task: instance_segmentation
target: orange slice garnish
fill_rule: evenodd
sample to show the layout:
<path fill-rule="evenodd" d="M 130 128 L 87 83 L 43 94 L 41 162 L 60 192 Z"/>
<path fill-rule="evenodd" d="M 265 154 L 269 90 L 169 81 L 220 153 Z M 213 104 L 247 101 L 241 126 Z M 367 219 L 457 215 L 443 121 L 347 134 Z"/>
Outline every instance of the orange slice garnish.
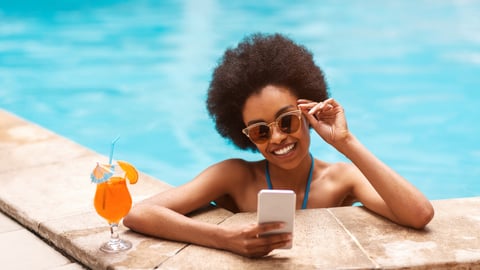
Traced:
<path fill-rule="evenodd" d="M 135 167 L 131 164 L 125 161 L 119 161 L 121 160 L 117 161 L 118 165 L 120 166 L 123 171 L 125 171 L 127 179 L 128 179 L 130 184 L 134 184 L 137 183 L 138 179 L 138 172 Z"/>

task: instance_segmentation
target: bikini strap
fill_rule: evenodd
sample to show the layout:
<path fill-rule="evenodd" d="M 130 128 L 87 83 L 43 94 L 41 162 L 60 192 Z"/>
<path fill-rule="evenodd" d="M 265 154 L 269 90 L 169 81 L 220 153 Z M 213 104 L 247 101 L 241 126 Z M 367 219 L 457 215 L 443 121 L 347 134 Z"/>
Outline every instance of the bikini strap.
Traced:
<path fill-rule="evenodd" d="M 308 177 L 305 191 L 302 205 L 302 209 L 306 209 L 308 201 L 310 186 L 313 174 L 314 160 L 314 159 L 311 153 L 310 154 L 311 160 L 311 164 Z M 269 164 L 267 159 L 266 161 L 265 172 L 268 189 L 273 189 L 273 185 L 272 184 L 269 172 Z"/>
<path fill-rule="evenodd" d="M 302 205 L 302 209 L 306 209 L 309 195 L 310 186 L 313 174 L 314 163 L 314 159 L 311 153 L 310 154 L 311 160 L 311 164 L 309 172 L 309 174 L 307 182 L 306 189 L 304 195 L 304 197 Z"/>
<path fill-rule="evenodd" d="M 266 161 L 265 172 L 267 184 L 268 185 L 268 189 L 273 189 L 272 183 L 270 178 L 269 169 L 269 164 L 267 159 Z"/>

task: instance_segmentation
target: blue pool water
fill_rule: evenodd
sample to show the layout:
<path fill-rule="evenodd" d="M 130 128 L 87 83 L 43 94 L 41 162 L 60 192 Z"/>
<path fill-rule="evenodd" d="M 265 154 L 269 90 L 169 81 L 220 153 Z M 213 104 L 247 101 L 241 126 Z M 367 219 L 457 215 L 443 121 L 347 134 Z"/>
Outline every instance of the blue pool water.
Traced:
<path fill-rule="evenodd" d="M 345 106 L 350 128 L 375 154 L 411 181 L 432 199 L 439 199 L 480 195 L 480 145 L 477 140 L 480 130 L 478 122 L 480 98 L 480 4 L 476 1 L 304 1 L 300 4 L 293 4 L 289 1 L 152 1 L 144 0 L 72 1 L 1 1 L 0 6 L 0 107 L 19 115 L 108 156 L 110 141 L 120 133 L 121 137 L 116 146 L 114 157 L 131 161 L 141 170 L 175 185 L 188 181 L 208 165 L 229 157 L 260 159 L 258 154 L 238 151 L 218 136 L 206 112 L 204 101 L 212 70 L 225 48 L 233 46 L 247 34 L 254 32 L 280 32 L 307 46 L 314 53 L 316 61 L 325 71 L 332 95 Z M 312 142 L 312 151 L 317 158 L 333 162 L 345 159 L 316 137 Z"/>

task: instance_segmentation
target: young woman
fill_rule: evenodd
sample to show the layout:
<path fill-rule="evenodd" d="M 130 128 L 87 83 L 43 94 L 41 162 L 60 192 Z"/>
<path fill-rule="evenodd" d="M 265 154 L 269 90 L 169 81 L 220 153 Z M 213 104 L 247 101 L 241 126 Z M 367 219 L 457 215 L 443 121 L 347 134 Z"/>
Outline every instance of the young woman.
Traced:
<path fill-rule="evenodd" d="M 282 223 L 256 224 L 227 228 L 191 219 L 186 214 L 203 207 L 214 201 L 216 205 L 235 212 L 256 211 L 258 190 L 270 188 L 294 190 L 297 195 L 297 208 L 319 208 L 351 205 L 355 202 L 360 202 L 368 209 L 404 226 L 422 229 L 433 218 L 434 212 L 432 205 L 419 190 L 377 158 L 349 131 L 342 106 L 336 101 L 328 97 L 323 73 L 314 63 L 312 54 L 304 47 L 279 34 L 269 35 L 255 34 L 247 37 L 235 48 L 227 50 L 214 72 L 208 93 L 207 106 L 219 133 L 233 142 L 237 147 L 260 152 L 265 159 L 252 162 L 239 159 L 229 159 L 213 165 L 205 170 L 190 182 L 152 197 L 136 205 L 123 221 L 125 225 L 135 231 L 153 236 L 226 250 L 249 257 L 265 256 L 274 249 L 287 245 L 292 239 L 291 234 L 280 234 L 258 237 L 258 235 L 281 227 Z M 310 149 L 310 134 L 316 134 L 348 158 L 352 163 L 328 163 L 314 158 L 315 149 Z"/>

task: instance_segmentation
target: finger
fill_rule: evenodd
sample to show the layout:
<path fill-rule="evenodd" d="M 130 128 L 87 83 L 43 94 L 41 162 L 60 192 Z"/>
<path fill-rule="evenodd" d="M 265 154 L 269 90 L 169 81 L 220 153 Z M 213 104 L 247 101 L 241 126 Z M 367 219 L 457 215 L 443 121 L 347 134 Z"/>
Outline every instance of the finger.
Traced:
<path fill-rule="evenodd" d="M 336 114 L 341 107 L 335 100 L 331 99 L 330 99 L 320 103 L 315 107 L 308 113 L 316 114 L 317 118 L 321 115 L 332 115 Z"/>
<path fill-rule="evenodd" d="M 248 228 L 243 231 L 244 235 L 248 238 L 259 238 L 259 236 L 265 233 L 282 228 L 286 225 L 282 222 L 267 222 L 269 223 L 264 223 L 260 224 L 256 223 L 251 224 Z"/>
<path fill-rule="evenodd" d="M 246 244 L 244 254 L 250 257 L 261 257 L 269 254 L 272 250 L 284 247 L 291 244 L 292 240 L 292 234 L 288 233 L 284 233 L 280 234 L 275 234 L 259 236 L 258 238 L 253 238 L 249 239 L 245 242 Z"/>
<path fill-rule="evenodd" d="M 308 112 L 304 112 L 304 116 L 309 124 L 312 125 L 316 125 L 318 121 L 317 116 L 314 114 L 312 114 L 307 111 Z"/>
<path fill-rule="evenodd" d="M 314 102 L 312 100 L 304 99 L 298 99 L 297 102 L 297 104 L 305 104 Z"/>
<path fill-rule="evenodd" d="M 315 117 L 316 112 L 315 107 L 319 105 L 318 104 L 317 102 L 311 102 L 303 104 L 298 104 L 298 108 L 302 111 L 302 113 L 310 124 L 314 124 L 317 120 L 316 115 Z"/>
<path fill-rule="evenodd" d="M 261 224 L 255 223 L 251 223 L 247 228 L 242 231 L 243 235 L 247 238 L 258 238 L 261 231 L 261 227 L 260 229 Z"/>
<path fill-rule="evenodd" d="M 276 230 L 281 229 L 285 227 L 285 223 L 281 222 L 271 222 L 267 223 L 263 223 L 258 225 L 257 234 L 259 235 Z"/>
<path fill-rule="evenodd" d="M 307 113 L 315 106 L 318 104 L 315 102 L 309 102 L 311 103 L 298 104 L 297 107 L 301 110 L 303 111 L 301 112 Z"/>
<path fill-rule="evenodd" d="M 292 238 L 292 233 L 275 233 L 271 234 L 265 234 L 261 236 L 258 238 L 260 242 L 266 245 L 270 245 L 278 243 L 282 243 L 290 241 Z"/>
<path fill-rule="evenodd" d="M 283 248 L 287 246 L 291 246 L 293 241 L 294 240 L 290 238 L 290 239 L 273 243 L 268 246 L 268 249 L 270 249 L 270 251 L 276 249 Z"/>
<path fill-rule="evenodd" d="M 311 107 L 310 110 L 308 110 L 307 114 L 313 116 L 317 121 L 319 118 L 319 116 L 325 108 L 325 104 L 322 102 L 315 104 L 315 106 Z"/>
<path fill-rule="evenodd" d="M 324 103 L 330 104 L 335 107 L 337 106 L 341 106 L 340 105 L 334 98 L 330 98 L 326 100 L 325 99 Z"/>
<path fill-rule="evenodd" d="M 323 105 L 316 110 L 315 110 L 313 114 L 317 117 L 317 119 L 321 117 L 323 115 L 327 115 L 334 114 L 334 107 L 330 104 L 323 104 Z"/>
<path fill-rule="evenodd" d="M 326 117 L 330 117 L 336 113 L 334 108 L 340 106 L 332 97 L 322 102 L 313 102 L 309 100 L 304 99 L 300 99 L 297 101 L 298 105 L 299 110 L 300 108 L 306 117 L 311 124 L 317 121 Z M 309 115 L 312 116 L 313 117 L 309 117 Z"/>
<path fill-rule="evenodd" d="M 292 242 L 293 236 L 291 233 L 281 233 L 277 234 L 265 235 L 259 238 L 257 244 L 264 247 L 266 251 L 267 250 L 271 250 L 283 247 L 284 247 Z"/>

